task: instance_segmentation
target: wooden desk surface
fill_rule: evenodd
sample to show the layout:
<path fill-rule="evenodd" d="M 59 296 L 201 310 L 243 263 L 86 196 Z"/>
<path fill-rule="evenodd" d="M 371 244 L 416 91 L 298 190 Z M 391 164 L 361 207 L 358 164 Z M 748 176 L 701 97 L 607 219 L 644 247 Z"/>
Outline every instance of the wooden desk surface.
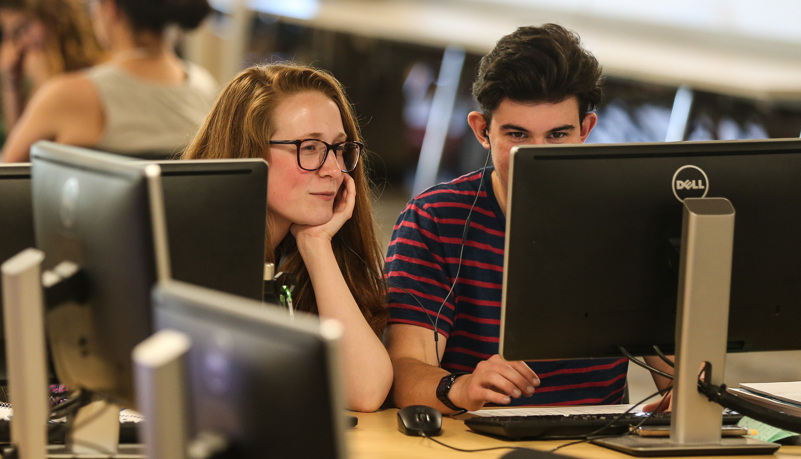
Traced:
<path fill-rule="evenodd" d="M 512 450 L 506 449 L 469 453 L 455 451 L 440 445 L 427 438 L 404 435 L 397 430 L 396 409 L 389 409 L 374 413 L 355 413 L 359 420 L 358 426 L 346 433 L 351 459 L 416 458 L 464 458 L 468 457 L 481 458 L 499 458 Z M 548 450 L 565 442 L 561 441 L 537 441 L 507 442 L 475 433 L 469 430 L 461 420 L 445 417 L 443 421 L 443 433 L 437 439 L 449 445 L 463 449 L 474 449 L 504 446 L 520 446 L 540 450 Z M 559 454 L 570 457 L 600 459 L 619 459 L 633 457 L 596 445 L 584 443 L 565 447 L 559 450 Z M 783 446 L 774 456 L 733 456 L 739 458 L 754 458 L 801 459 L 801 446 Z"/>

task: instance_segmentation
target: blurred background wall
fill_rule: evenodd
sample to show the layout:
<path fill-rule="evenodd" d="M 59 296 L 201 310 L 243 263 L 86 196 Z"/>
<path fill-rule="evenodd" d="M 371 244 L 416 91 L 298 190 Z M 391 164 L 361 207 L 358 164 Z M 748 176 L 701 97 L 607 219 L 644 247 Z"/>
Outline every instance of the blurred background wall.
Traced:
<path fill-rule="evenodd" d="M 248 64 L 281 60 L 309 63 L 332 71 L 346 86 L 361 119 L 367 145 L 375 154 L 372 165 L 377 184 L 388 183 L 408 193 L 479 167 L 483 157 L 465 122 L 465 114 L 475 108 L 469 90 L 478 60 L 503 35 L 522 25 L 556 22 L 576 31 L 605 67 L 607 96 L 599 110 L 600 122 L 588 141 L 605 142 L 793 137 L 801 135 L 801 28 L 797 27 L 801 4 L 792 0 L 678 0 L 667 2 L 559 0 L 212 0 L 217 13 L 185 43 L 185 56 L 209 68 L 223 83 Z M 428 124 L 438 127 L 427 146 L 438 170 L 436 176 L 414 186 L 414 177 Z M 446 92 L 451 85 L 452 96 L 437 99 L 437 91 Z"/>

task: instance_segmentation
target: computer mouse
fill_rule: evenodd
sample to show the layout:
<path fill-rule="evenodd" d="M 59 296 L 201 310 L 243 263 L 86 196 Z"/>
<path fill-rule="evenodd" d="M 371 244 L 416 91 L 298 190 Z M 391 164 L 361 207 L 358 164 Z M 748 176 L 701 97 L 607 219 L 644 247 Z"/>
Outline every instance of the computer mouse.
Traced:
<path fill-rule="evenodd" d="M 397 421 L 399 431 L 407 435 L 414 436 L 436 436 L 441 434 L 442 420 L 442 414 L 436 409 L 432 407 L 423 405 L 411 405 L 400 409 L 397 413 Z"/>

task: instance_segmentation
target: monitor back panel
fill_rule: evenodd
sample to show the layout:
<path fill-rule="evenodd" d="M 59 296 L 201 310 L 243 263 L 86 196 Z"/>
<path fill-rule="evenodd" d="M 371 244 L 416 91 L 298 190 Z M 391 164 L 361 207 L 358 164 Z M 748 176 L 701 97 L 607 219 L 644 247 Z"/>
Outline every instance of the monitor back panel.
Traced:
<path fill-rule="evenodd" d="M 674 340 L 682 214 L 684 197 L 724 197 L 730 200 L 736 212 L 729 331 L 729 351 L 801 349 L 801 336 L 796 329 L 801 320 L 801 198 L 801 139 L 784 142 L 691 142 L 680 144 L 642 144 L 592 145 L 520 149 L 512 159 L 510 210 L 508 222 L 501 345 L 507 358 L 561 358 L 620 355 L 612 342 L 644 354 L 653 354 L 652 343 L 671 351 Z"/>
<path fill-rule="evenodd" d="M 194 160 L 190 161 L 157 161 L 162 170 L 162 179 L 171 265 L 171 274 L 174 279 L 258 300 L 262 300 L 267 204 L 267 164 L 262 160 Z"/>
<path fill-rule="evenodd" d="M 154 310 L 157 329 L 169 328 L 186 334 L 192 342 L 186 366 L 190 436 L 195 436 L 202 432 L 211 432 L 223 436 L 234 448 L 236 458 L 287 457 L 342 458 L 344 454 L 343 410 L 339 394 L 338 375 L 334 355 L 334 343 L 322 333 L 316 317 L 297 315 L 292 322 L 284 310 L 278 307 L 178 282 L 158 285 L 154 292 Z"/>
<path fill-rule="evenodd" d="M 153 332 L 149 293 L 157 278 L 157 249 L 165 236 L 158 229 L 158 223 L 163 217 L 152 203 L 159 201 L 157 171 L 110 156 L 50 142 L 38 142 L 32 149 L 32 204 L 37 248 L 44 252 L 43 270 L 51 270 L 63 262 L 70 262 L 80 268 L 82 282 L 71 285 L 55 298 L 46 298 L 45 321 L 50 350 L 59 380 L 72 388 L 84 389 L 112 397 L 127 407 L 133 404 L 133 379 L 130 353 L 134 346 Z"/>
<path fill-rule="evenodd" d="M 30 168 L 29 164 L 8 164 L 0 166 L 0 264 L 27 248 L 35 246 L 31 200 Z M 4 324 L 2 318 L 3 290 L 1 281 L 0 284 L 0 383 L 6 380 L 5 363 Z"/>

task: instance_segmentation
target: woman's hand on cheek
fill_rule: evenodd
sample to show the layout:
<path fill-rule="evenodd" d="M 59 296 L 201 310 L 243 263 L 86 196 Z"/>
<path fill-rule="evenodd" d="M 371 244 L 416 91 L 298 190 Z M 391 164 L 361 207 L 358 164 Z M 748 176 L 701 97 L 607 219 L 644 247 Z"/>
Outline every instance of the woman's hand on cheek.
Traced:
<path fill-rule="evenodd" d="M 352 217 L 355 201 L 356 192 L 355 187 L 355 182 L 349 174 L 345 174 L 343 181 L 337 196 L 333 204 L 333 216 L 329 221 L 323 224 L 313 226 L 293 224 L 289 229 L 299 244 L 306 238 L 324 238 L 329 242 L 338 231 L 339 231 L 346 221 Z"/>

